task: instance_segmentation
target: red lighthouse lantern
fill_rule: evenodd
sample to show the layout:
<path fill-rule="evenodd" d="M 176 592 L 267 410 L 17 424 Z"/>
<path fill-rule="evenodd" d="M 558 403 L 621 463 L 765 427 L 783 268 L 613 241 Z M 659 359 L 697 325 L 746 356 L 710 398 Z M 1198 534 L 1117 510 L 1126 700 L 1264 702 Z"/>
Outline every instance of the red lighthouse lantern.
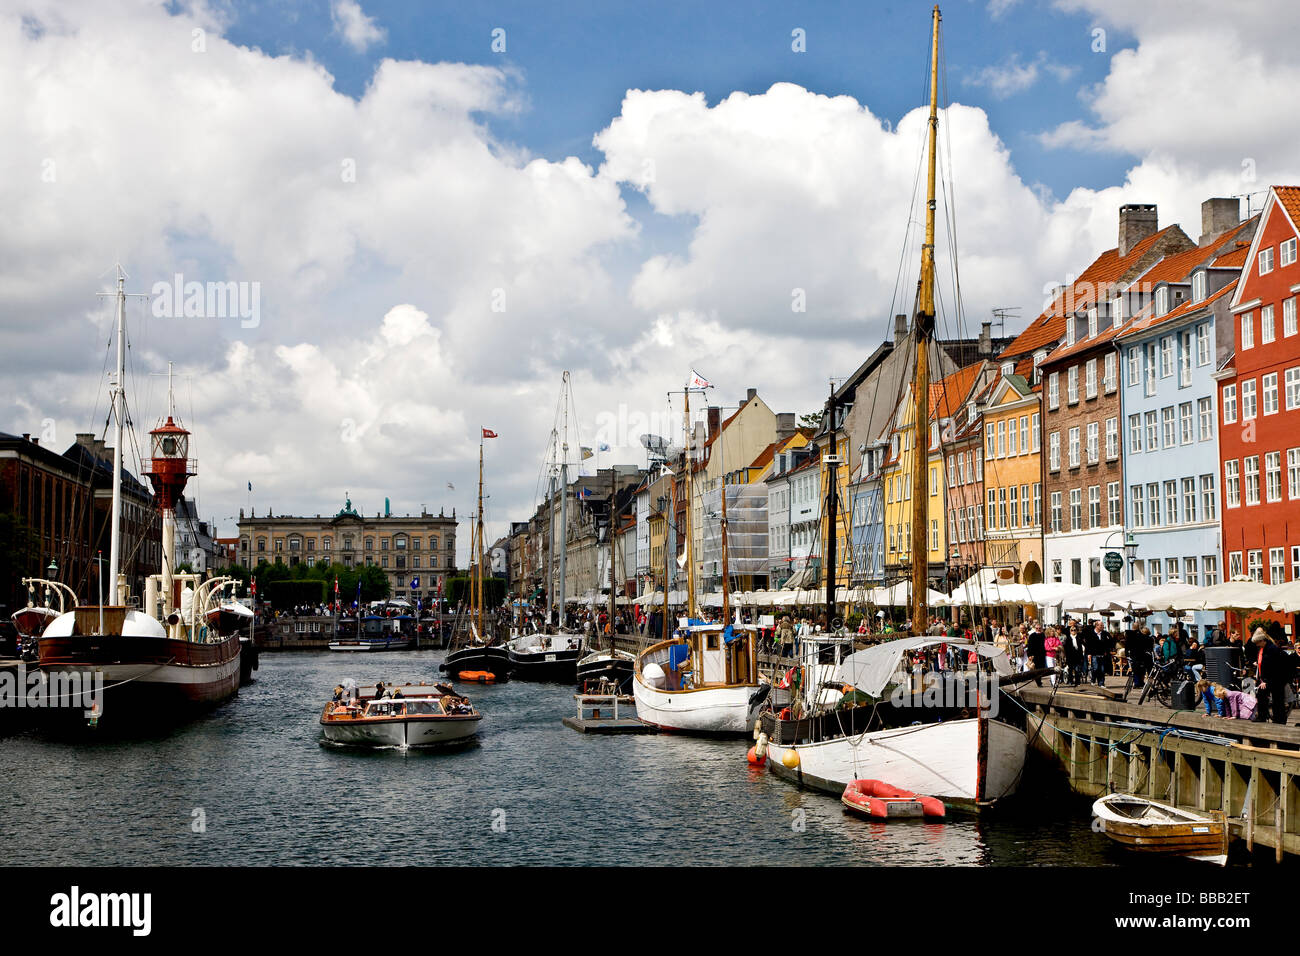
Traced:
<path fill-rule="evenodd" d="M 175 569 L 175 507 L 182 495 L 188 478 L 195 473 L 195 463 L 188 457 L 190 433 L 169 416 L 164 423 L 151 431 L 151 457 L 150 470 L 146 473 L 153 485 L 162 517 L 162 536 L 163 564 L 162 568 L 164 616 L 170 614 L 177 604 L 173 586 L 173 576 Z"/>

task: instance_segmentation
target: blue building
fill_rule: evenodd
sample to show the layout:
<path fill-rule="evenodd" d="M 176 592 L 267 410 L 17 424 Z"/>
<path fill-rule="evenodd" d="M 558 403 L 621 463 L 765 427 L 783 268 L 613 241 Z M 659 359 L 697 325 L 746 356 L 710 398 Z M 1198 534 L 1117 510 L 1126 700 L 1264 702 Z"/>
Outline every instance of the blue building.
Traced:
<path fill-rule="evenodd" d="M 1179 582 L 1202 587 L 1223 581 L 1216 374 L 1232 353 L 1233 327 L 1228 307 L 1255 221 L 1238 222 L 1238 201 L 1213 199 L 1203 205 L 1203 236 L 1198 247 L 1163 259 L 1110 303 L 1110 310 L 1141 307 L 1114 340 L 1124 372 L 1121 400 L 1125 526 L 1138 543 L 1129 579 L 1155 585 Z M 1224 616 L 1219 612 L 1195 613 L 1196 633 Z M 1166 614 L 1152 615 L 1149 622 L 1166 632 L 1172 622 Z"/>
<path fill-rule="evenodd" d="M 854 586 L 872 587 L 884 584 L 885 553 L 884 540 L 884 509 L 880 471 L 888 445 L 882 441 L 862 449 L 859 466 L 848 487 L 851 503 L 851 515 L 850 534 L 852 561 L 850 580 Z"/>

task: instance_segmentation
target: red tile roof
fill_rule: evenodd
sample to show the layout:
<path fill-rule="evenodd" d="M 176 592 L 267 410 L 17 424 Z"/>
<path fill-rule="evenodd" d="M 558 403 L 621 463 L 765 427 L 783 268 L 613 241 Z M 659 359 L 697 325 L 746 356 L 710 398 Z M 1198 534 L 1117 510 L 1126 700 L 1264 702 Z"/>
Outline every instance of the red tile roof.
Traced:
<path fill-rule="evenodd" d="M 967 366 L 931 385 L 929 392 L 929 410 L 931 417 L 951 417 L 959 408 L 969 395 L 974 385 L 976 378 L 984 363 L 980 361 Z"/>
<path fill-rule="evenodd" d="M 1154 316 L 1154 311 L 1150 306 L 1124 326 L 1119 337 L 1125 337 L 1138 334 L 1165 323 L 1205 309 L 1218 299 L 1233 292 L 1239 280 L 1233 279 L 1230 283 L 1206 298 L 1197 302 L 1187 301 L 1179 304 L 1178 307 L 1159 317 Z"/>
<path fill-rule="evenodd" d="M 1278 197 L 1294 224 L 1300 229 L 1300 187 L 1294 186 L 1274 186 L 1273 188 Z"/>
<path fill-rule="evenodd" d="M 1003 351 L 1003 355 L 1014 358 L 1031 354 L 1042 347 L 1054 347 L 1065 335 L 1064 307 L 1068 291 L 1072 292 L 1070 300 L 1076 310 L 1089 307 L 1096 299 L 1099 291 L 1108 289 L 1142 259 L 1159 240 L 1171 231 L 1179 228 L 1176 224 L 1165 227 L 1140 242 L 1122 259 L 1117 247 L 1103 252 L 1075 280 L 1070 290 L 1064 290 L 1055 298 L 1050 307 L 1041 314 Z"/>

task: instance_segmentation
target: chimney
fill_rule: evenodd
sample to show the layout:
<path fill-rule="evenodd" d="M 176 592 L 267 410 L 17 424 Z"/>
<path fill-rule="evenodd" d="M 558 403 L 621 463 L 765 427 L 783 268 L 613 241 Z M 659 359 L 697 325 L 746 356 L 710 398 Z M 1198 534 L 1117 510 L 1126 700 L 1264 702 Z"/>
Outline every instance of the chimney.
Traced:
<path fill-rule="evenodd" d="M 1137 244 L 1157 231 L 1158 216 L 1156 204 L 1125 204 L 1119 208 L 1118 253 L 1121 258 L 1126 257 Z"/>
<path fill-rule="evenodd" d="M 778 413 L 776 417 L 776 439 L 780 441 L 792 436 L 796 431 L 795 413 L 791 412 Z"/>
<path fill-rule="evenodd" d="M 981 325 L 978 347 L 979 356 L 990 357 L 992 354 L 991 321 L 983 321 Z"/>
<path fill-rule="evenodd" d="M 1240 200 L 1236 198 L 1210 198 L 1201 203 L 1202 228 L 1198 244 L 1204 246 L 1215 236 L 1238 225 L 1240 221 Z"/>
<path fill-rule="evenodd" d="M 753 401 L 757 396 L 757 389 L 750 387 L 752 388 L 747 388 L 745 404 Z"/>
<path fill-rule="evenodd" d="M 894 345 L 900 345 L 906 339 L 908 331 L 908 323 L 907 316 L 903 314 L 896 314 L 894 318 Z"/>
<path fill-rule="evenodd" d="M 709 406 L 707 412 L 707 430 L 705 436 L 706 440 L 717 434 L 720 426 L 721 414 L 721 410 L 719 406 Z"/>

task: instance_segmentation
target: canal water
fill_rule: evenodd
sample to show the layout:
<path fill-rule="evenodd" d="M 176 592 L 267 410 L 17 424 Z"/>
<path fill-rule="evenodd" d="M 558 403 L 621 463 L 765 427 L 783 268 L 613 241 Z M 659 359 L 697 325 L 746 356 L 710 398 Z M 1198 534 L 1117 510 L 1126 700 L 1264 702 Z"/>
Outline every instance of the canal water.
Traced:
<path fill-rule="evenodd" d="M 0 738 L 0 865 L 289 865 L 293 864 L 568 865 L 790 864 L 795 865 L 1132 865 L 1134 860 L 1089 827 L 1088 803 L 1052 787 L 978 819 L 958 815 L 945 823 L 871 823 L 847 815 L 834 797 L 798 789 L 745 763 L 747 743 L 660 735 L 611 737 L 578 734 L 560 722 L 574 710 L 571 687 L 514 682 L 499 686 L 463 685 L 484 716 L 476 744 L 453 751 L 366 751 L 323 745 L 317 720 L 325 698 L 344 676 L 361 682 L 439 679 L 440 650 L 356 657 L 327 652 L 263 654 L 256 681 L 230 703 L 184 726 L 133 740 L 52 738 L 33 728 L 9 730 Z"/>

